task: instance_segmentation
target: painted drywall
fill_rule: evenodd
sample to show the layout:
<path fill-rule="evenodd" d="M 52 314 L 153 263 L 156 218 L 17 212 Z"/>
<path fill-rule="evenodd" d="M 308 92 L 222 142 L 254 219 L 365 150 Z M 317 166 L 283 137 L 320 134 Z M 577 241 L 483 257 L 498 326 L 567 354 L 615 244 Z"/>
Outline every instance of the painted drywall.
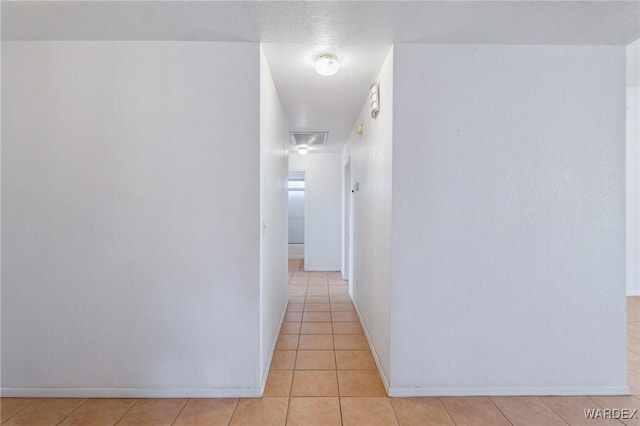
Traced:
<path fill-rule="evenodd" d="M 600 394 L 625 392 L 625 226 L 624 187 L 625 153 L 624 138 L 625 56 L 624 47 L 498 46 L 437 46 L 402 44 L 394 46 L 393 201 L 391 287 L 391 394 L 550 394 L 579 393 Z"/>
<path fill-rule="evenodd" d="M 307 271 L 340 271 L 341 261 L 341 153 L 310 153 L 304 156 L 292 152 L 289 157 L 289 171 L 305 171 L 305 219 L 304 266 Z"/>
<path fill-rule="evenodd" d="M 260 182 L 261 194 L 260 212 L 262 225 L 260 266 L 261 270 L 260 290 L 261 306 L 261 357 L 260 364 L 263 390 L 265 385 L 275 345 L 287 305 L 288 293 L 288 252 L 287 245 L 288 223 L 287 214 L 288 204 L 287 200 L 288 164 L 288 124 L 264 53 L 261 47 L 260 52 L 260 168 L 261 177 Z"/>
<path fill-rule="evenodd" d="M 289 190 L 288 195 L 288 240 L 289 244 L 295 244 L 299 245 L 304 243 L 304 191 Z"/>
<path fill-rule="evenodd" d="M 260 59 L 258 44 L 236 43 L 138 42 L 6 42 L 2 44 L 2 378 L 3 395 L 134 396 L 223 396 L 260 394 Z"/>
<path fill-rule="evenodd" d="M 391 250 L 392 162 L 393 90 L 393 49 L 390 50 L 376 79 L 380 84 L 380 111 L 376 119 L 371 118 L 370 101 L 366 100 L 352 131 L 348 144 L 351 161 L 351 182 L 359 188 L 352 193 L 352 278 L 350 288 L 351 294 L 386 386 L 388 387 L 390 351 L 390 315 L 389 314 Z M 359 123 L 363 124 L 363 133 L 359 136 L 357 129 Z"/>
<path fill-rule="evenodd" d="M 626 242 L 627 254 L 626 258 L 627 282 L 627 295 L 640 295 L 640 170 L 640 86 L 626 86 L 626 93 Z"/>
<path fill-rule="evenodd" d="M 627 65 L 626 70 L 626 85 L 636 87 L 640 86 L 640 38 L 627 45 L 626 48 Z"/>

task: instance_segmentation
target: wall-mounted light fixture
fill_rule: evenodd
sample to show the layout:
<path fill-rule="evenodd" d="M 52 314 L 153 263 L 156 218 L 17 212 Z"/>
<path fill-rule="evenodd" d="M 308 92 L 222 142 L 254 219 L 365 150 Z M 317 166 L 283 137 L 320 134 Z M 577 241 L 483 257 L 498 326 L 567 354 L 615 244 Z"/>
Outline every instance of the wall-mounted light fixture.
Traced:
<path fill-rule="evenodd" d="M 374 82 L 370 87 L 370 94 L 369 94 L 371 110 L 371 116 L 374 120 L 376 118 L 380 110 L 379 91 L 379 86 L 380 86 L 379 82 Z"/>
<path fill-rule="evenodd" d="M 316 56 L 314 62 L 314 66 L 317 73 L 323 76 L 329 76 L 334 75 L 338 71 L 340 66 L 338 58 L 335 54 L 331 53 L 321 53 Z"/>
<path fill-rule="evenodd" d="M 298 154 L 302 155 L 306 155 L 308 152 L 308 148 L 305 146 L 300 146 L 297 148 Z"/>

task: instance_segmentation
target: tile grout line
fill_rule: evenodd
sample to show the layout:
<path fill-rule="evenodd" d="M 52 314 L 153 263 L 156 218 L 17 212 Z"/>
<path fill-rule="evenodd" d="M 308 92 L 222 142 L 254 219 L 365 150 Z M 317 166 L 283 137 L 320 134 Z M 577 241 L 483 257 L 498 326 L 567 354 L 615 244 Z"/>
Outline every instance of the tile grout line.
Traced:
<path fill-rule="evenodd" d="M 536 398 L 545 406 L 548 408 L 558 417 L 564 422 L 568 425 L 570 425 L 569 420 L 566 419 L 561 415 L 542 399 L 538 397 L 534 397 Z"/>
<path fill-rule="evenodd" d="M 451 421 L 452 425 L 456 425 L 456 423 L 452 416 L 447 409 L 445 404 L 443 402 L 440 397 L 436 397 L 440 405 L 444 410 L 446 414 Z"/>
<path fill-rule="evenodd" d="M 237 410 L 239 403 L 239 398 L 236 398 L 236 402 L 235 403 L 234 408 L 227 424 L 228 425 L 230 425 L 232 422 Z"/>
<path fill-rule="evenodd" d="M 88 399 L 84 399 L 84 401 L 74 409 L 65 416 L 58 422 L 57 421 L 56 425 L 59 425 L 81 407 L 85 404 L 86 404 L 89 399 L 87 398 Z"/>
<path fill-rule="evenodd" d="M 302 314 L 300 320 L 300 329 L 298 334 L 298 338 L 296 347 L 296 351 L 294 359 L 294 363 L 292 371 L 291 383 L 290 384 L 289 393 L 287 399 L 287 412 L 285 418 L 285 424 L 287 424 L 289 420 L 291 401 L 292 395 L 293 383 L 295 375 L 298 355 L 298 351 L 300 336 L 301 329 L 303 321 L 305 308 L 308 289 L 308 278 L 307 281 L 304 298 Z"/>
<path fill-rule="evenodd" d="M 446 404 L 442 401 L 442 397 L 440 397 L 438 396 L 437 398 L 447 414 L 451 420 L 453 425 L 457 425 L 452 415 L 447 408 Z"/>
<path fill-rule="evenodd" d="M 140 401 L 139 397 L 138 399 L 135 399 L 134 403 L 118 418 L 114 424 L 114 426 L 118 424 L 138 403 Z"/>
<path fill-rule="evenodd" d="M 338 393 L 338 404 L 340 415 L 340 420 L 342 426 L 344 422 L 342 407 L 342 400 L 340 384 L 338 373 L 338 367 L 335 340 L 335 335 L 333 325 L 333 314 L 330 294 L 329 296 L 329 304 L 331 324 L 331 332 L 334 351 L 334 356 L 336 377 Z"/>
<path fill-rule="evenodd" d="M 497 410 L 507 421 L 509 424 L 513 426 L 513 424 L 509 418 L 497 405 L 493 400 L 491 396 L 488 396 L 486 397 L 489 401 Z"/>
<path fill-rule="evenodd" d="M 5 423 L 12 418 L 21 412 L 34 403 L 39 399 L 37 398 L 33 398 L 33 400 L 23 407 L 5 419 L 2 423 Z"/>
<path fill-rule="evenodd" d="M 184 409 L 191 399 L 192 398 L 187 398 L 183 405 L 175 416 L 170 425 L 174 425 L 174 424 Z"/>

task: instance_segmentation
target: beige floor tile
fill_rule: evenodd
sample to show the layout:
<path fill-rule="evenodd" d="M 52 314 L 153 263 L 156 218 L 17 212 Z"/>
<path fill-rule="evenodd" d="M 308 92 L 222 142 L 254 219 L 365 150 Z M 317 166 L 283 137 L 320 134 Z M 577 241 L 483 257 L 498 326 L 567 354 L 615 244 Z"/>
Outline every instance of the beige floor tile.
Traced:
<path fill-rule="evenodd" d="M 289 304 L 295 304 L 304 305 L 305 301 L 305 296 L 289 296 Z"/>
<path fill-rule="evenodd" d="M 306 335 L 301 335 L 298 348 L 301 350 L 305 350 L 318 349 L 323 350 L 330 349 L 334 349 L 333 336 L 329 335 L 313 335 L 310 334 Z"/>
<path fill-rule="evenodd" d="M 330 310 L 330 305 L 327 303 L 306 303 L 304 307 L 304 311 L 307 312 L 329 312 Z"/>
<path fill-rule="evenodd" d="M 304 312 L 303 319 L 304 322 L 331 322 L 331 313 L 329 312 Z"/>
<path fill-rule="evenodd" d="M 237 406 L 230 425 L 245 426 L 281 426 L 285 424 L 287 415 L 288 402 L 289 398 L 285 397 L 265 397 L 261 398 L 246 398 L 240 399 Z"/>
<path fill-rule="evenodd" d="M 515 426 L 521 425 L 558 426 L 565 425 L 564 421 L 537 397 L 517 397 L 492 397 L 490 398 L 497 407 L 508 420 Z"/>
<path fill-rule="evenodd" d="M 540 400 L 565 421 L 571 425 L 593 425 L 594 420 L 586 419 L 584 409 L 594 409 L 600 407 L 594 402 L 587 397 L 579 396 L 563 396 L 561 397 L 540 397 Z M 606 420 L 597 420 L 598 424 L 615 424 L 619 425 L 620 423 L 616 421 Z M 509 414 L 505 413 L 510 420 L 512 419 Z M 502 406 L 498 405 L 499 409 Z"/>
<path fill-rule="evenodd" d="M 131 425 L 132 426 L 142 426 L 140 425 L 150 426 L 171 425 L 179 413 L 186 403 L 188 399 L 139 399 L 136 403 L 124 416 L 117 424 L 119 426 Z"/>
<path fill-rule="evenodd" d="M 297 354 L 295 369 L 311 370 L 334 369 L 336 368 L 334 350 L 300 350 Z"/>
<path fill-rule="evenodd" d="M 297 334 L 281 334 L 278 339 L 276 347 L 277 350 L 296 350 L 298 345 L 298 338 L 299 338 Z"/>
<path fill-rule="evenodd" d="M 417 398 L 390 398 L 391 403 L 400 426 L 437 425 L 449 425 L 453 426 L 454 424 L 443 405 L 437 397 L 421 397 Z"/>
<path fill-rule="evenodd" d="M 329 297 L 325 296 L 308 296 L 305 303 L 316 303 L 325 304 L 330 302 Z"/>
<path fill-rule="evenodd" d="M 307 293 L 307 289 L 305 288 L 301 288 L 293 286 L 289 286 L 288 293 L 289 296 L 305 296 Z"/>
<path fill-rule="evenodd" d="M 328 272 L 327 273 L 327 278 L 331 280 L 342 280 L 343 276 L 342 277 L 342 272 L 338 271 L 330 271 Z"/>
<path fill-rule="evenodd" d="M 289 303 L 289 305 L 287 307 L 287 312 L 302 312 L 304 309 L 304 305 L 303 303 L 297 304 Z"/>
<path fill-rule="evenodd" d="M 341 426 L 341 416 L 339 398 L 335 397 L 292 397 L 290 401 L 287 425 L 292 426 Z"/>
<path fill-rule="evenodd" d="M 79 407 L 86 401 L 85 399 L 63 398 L 44 398 L 37 399 L 4 422 L 3 425 L 47 426 L 57 424 Z"/>
<path fill-rule="evenodd" d="M 218 426 L 228 425 L 238 402 L 237 398 L 219 398 L 213 399 L 207 398 L 190 399 L 180 413 L 173 426 L 193 426 L 197 425 Z"/>
<path fill-rule="evenodd" d="M 293 375 L 293 370 L 274 370 L 272 369 L 269 374 L 265 388 L 264 396 L 289 396 L 290 394 L 291 387 Z"/>
<path fill-rule="evenodd" d="M 293 382 L 291 390 L 291 396 L 338 396 L 338 388 L 336 370 L 296 370 L 293 377 Z"/>
<path fill-rule="evenodd" d="M 333 322 L 333 334 L 363 334 L 363 330 L 359 322 Z"/>
<path fill-rule="evenodd" d="M 301 322 L 303 313 L 301 312 L 286 312 L 284 321 L 287 322 Z"/>
<path fill-rule="evenodd" d="M 331 311 L 334 312 L 353 312 L 355 311 L 353 306 L 349 303 L 332 303 L 331 306 Z"/>
<path fill-rule="evenodd" d="M 300 334 L 301 322 L 284 322 L 281 330 L 281 334 Z"/>
<path fill-rule="evenodd" d="M 392 406 L 388 398 L 384 397 L 341 397 L 340 400 L 342 415 L 343 426 L 393 426 L 398 425 Z"/>
<path fill-rule="evenodd" d="M 301 335 L 308 334 L 325 334 L 332 335 L 332 324 L 329 322 L 303 322 L 300 333 Z"/>
<path fill-rule="evenodd" d="M 375 370 L 376 368 L 375 362 L 369 350 L 335 350 L 337 369 L 342 370 Z"/>
<path fill-rule="evenodd" d="M 352 312 L 332 312 L 332 321 L 337 322 L 358 322 L 359 320 L 355 312 L 351 311 Z"/>
<path fill-rule="evenodd" d="M 308 283 L 306 281 L 298 280 L 293 280 L 293 279 L 289 281 L 289 288 L 298 288 L 298 289 L 302 288 L 306 289 L 308 287 Z"/>
<path fill-rule="evenodd" d="M 102 425 L 109 426 L 113 425 L 138 401 L 135 399 L 89 399 L 69 416 L 60 424 L 67 426 L 73 425 L 78 426 L 98 426 Z"/>
<path fill-rule="evenodd" d="M 338 370 L 338 379 L 340 396 L 386 396 L 386 392 L 377 370 Z"/>
<path fill-rule="evenodd" d="M 276 350 L 272 361 L 271 370 L 290 370 L 294 368 L 296 356 L 296 351 L 292 350 L 286 350 L 284 351 Z"/>
<path fill-rule="evenodd" d="M 627 374 L 627 384 L 629 388 L 630 394 L 636 396 L 640 396 L 640 373 L 632 371 L 628 371 Z"/>
<path fill-rule="evenodd" d="M 328 289 L 308 289 L 307 292 L 307 296 L 318 297 L 325 297 L 329 295 Z"/>
<path fill-rule="evenodd" d="M 356 350 L 369 349 L 367 341 L 364 335 L 360 334 L 335 334 L 334 339 L 335 349 Z"/>
<path fill-rule="evenodd" d="M 508 425 L 510 424 L 491 401 L 486 397 L 441 397 L 440 399 L 444 406 L 456 425 L 461 426 L 473 425 L 484 426 L 491 426 Z"/>
<path fill-rule="evenodd" d="M 23 409 L 33 402 L 35 400 L 32 398 L 0 398 L 0 423 L 3 422 Z"/>
<path fill-rule="evenodd" d="M 326 278 L 328 273 L 327 271 L 308 271 L 310 277 L 317 278 Z"/>
<path fill-rule="evenodd" d="M 628 350 L 627 353 L 627 366 L 628 368 L 636 371 L 640 370 L 640 354 Z"/>
<path fill-rule="evenodd" d="M 637 415 L 632 419 L 620 419 L 621 422 L 629 426 L 640 426 L 640 399 L 632 396 L 592 396 L 588 398 L 601 408 L 605 409 L 617 409 L 621 410 L 625 409 L 632 410 L 638 410 Z"/>

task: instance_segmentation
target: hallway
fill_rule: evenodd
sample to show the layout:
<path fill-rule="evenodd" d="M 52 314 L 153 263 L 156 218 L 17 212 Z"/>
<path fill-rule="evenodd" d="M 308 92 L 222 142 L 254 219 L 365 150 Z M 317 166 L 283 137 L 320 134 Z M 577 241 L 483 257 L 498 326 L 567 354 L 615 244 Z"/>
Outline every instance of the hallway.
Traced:
<path fill-rule="evenodd" d="M 322 425 L 369 426 L 384 425 L 527 425 L 640 424 L 638 418 L 631 420 L 586 420 L 584 409 L 640 409 L 640 297 L 628 297 L 628 381 L 632 396 L 610 397 L 449 397 L 393 398 L 387 397 L 365 337 L 347 291 L 347 285 L 338 272 L 304 272 L 300 261 L 289 261 L 289 302 L 263 398 L 189 399 L 87 399 L 61 398 L 1 398 L 0 403 L 1 425 L 45 426 L 50 425 L 182 425 L 237 425 L 242 426 L 299 425 L 305 426 Z"/>

